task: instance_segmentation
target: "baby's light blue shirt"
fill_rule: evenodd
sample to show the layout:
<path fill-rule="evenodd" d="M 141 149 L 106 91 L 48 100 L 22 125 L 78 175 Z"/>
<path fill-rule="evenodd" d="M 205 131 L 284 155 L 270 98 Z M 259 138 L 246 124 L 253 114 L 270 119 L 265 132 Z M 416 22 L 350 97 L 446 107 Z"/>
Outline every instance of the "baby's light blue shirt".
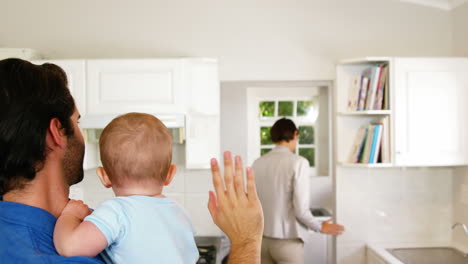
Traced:
<path fill-rule="evenodd" d="M 195 233 L 190 220 L 183 209 L 176 203 L 168 198 L 159 198 L 135 195 L 126 197 L 116 197 L 101 204 L 91 215 L 87 216 L 84 220 L 89 221 L 96 225 L 106 238 L 108 243 L 105 253 L 113 263 L 136 263 L 140 264 L 151 263 L 163 264 L 168 263 L 174 264 L 183 263 L 196 263 L 199 256 L 194 237 Z"/>

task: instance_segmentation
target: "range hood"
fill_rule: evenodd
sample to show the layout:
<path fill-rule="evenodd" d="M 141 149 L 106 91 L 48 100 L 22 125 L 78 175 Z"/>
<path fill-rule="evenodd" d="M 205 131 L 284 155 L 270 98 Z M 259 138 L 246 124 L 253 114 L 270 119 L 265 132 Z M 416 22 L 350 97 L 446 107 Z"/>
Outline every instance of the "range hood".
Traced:
<path fill-rule="evenodd" d="M 95 115 L 87 116 L 83 117 L 80 121 L 80 127 L 83 129 L 102 129 L 108 124 L 115 118 L 121 115 L 117 114 L 112 115 Z M 147 113 L 156 117 L 164 123 L 167 128 L 185 128 L 185 116 L 182 114 L 161 114 Z"/>

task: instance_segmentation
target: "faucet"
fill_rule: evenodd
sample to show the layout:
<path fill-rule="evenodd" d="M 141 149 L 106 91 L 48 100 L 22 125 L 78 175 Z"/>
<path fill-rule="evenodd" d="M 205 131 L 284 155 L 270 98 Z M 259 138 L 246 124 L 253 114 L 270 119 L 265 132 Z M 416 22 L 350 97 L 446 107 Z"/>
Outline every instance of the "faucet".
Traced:
<path fill-rule="evenodd" d="M 452 229 L 454 229 L 458 226 L 459 226 L 463 227 L 465 234 L 468 235 L 468 228 L 465 224 L 459 223 L 455 223 L 452 227 Z"/>

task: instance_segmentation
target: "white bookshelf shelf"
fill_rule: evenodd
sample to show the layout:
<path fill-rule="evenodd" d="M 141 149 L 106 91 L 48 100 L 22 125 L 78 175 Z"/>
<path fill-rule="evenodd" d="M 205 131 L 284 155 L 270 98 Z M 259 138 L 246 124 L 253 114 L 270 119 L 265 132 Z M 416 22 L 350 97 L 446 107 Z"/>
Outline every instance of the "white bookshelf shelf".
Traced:
<path fill-rule="evenodd" d="M 338 112 L 338 115 L 345 116 L 357 116 L 362 115 L 366 116 L 371 115 L 391 115 L 392 111 L 390 110 L 366 110 L 364 111 L 356 111 L 342 112 Z"/>
<path fill-rule="evenodd" d="M 393 164 L 391 163 L 375 163 L 371 164 L 367 163 L 340 163 L 339 165 L 340 167 L 357 168 L 388 168 L 393 167 Z"/>
<path fill-rule="evenodd" d="M 393 92 L 389 80 L 392 76 L 390 72 L 392 63 L 392 58 L 388 57 L 366 57 L 341 61 L 337 67 L 335 107 L 336 135 L 337 139 L 336 144 L 336 152 L 337 150 L 336 162 L 337 166 L 349 168 L 388 168 L 394 166 L 394 152 L 391 144 L 393 137 L 393 127 L 392 127 L 395 111 L 392 105 Z M 365 73 L 369 75 L 369 68 L 376 67 L 380 64 L 386 65 L 386 74 L 387 82 L 385 86 L 384 95 L 379 100 L 387 100 L 380 103 L 386 107 L 391 109 L 373 110 L 353 110 L 348 108 L 350 103 L 357 104 L 349 98 L 354 98 L 356 91 L 355 80 L 356 76 L 361 76 Z M 385 163 L 348 163 L 350 151 L 356 152 L 356 137 L 363 127 L 366 129 L 364 139 L 366 139 L 366 146 L 371 143 L 367 139 L 367 130 L 374 129 L 377 123 L 381 123 L 381 127 L 385 126 L 385 134 L 380 137 L 385 139 L 385 148 L 381 147 L 380 151 L 384 151 L 384 159 Z M 377 78 L 374 71 L 372 69 L 372 78 Z M 366 148 L 369 153 L 365 155 L 370 155 L 370 149 Z M 358 105 L 363 102 L 357 102 Z"/>
<path fill-rule="evenodd" d="M 341 64 L 353 64 L 357 65 L 361 64 L 378 63 L 387 63 L 392 59 L 389 57 L 366 57 L 362 58 L 358 58 L 342 60 L 338 63 Z"/>

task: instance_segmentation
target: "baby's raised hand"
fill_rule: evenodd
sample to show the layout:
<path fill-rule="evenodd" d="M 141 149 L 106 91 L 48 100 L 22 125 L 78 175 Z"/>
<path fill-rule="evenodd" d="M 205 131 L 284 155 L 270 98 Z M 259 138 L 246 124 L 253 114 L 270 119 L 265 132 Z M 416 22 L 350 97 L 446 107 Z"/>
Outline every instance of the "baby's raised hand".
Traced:
<path fill-rule="evenodd" d="M 71 215 L 77 218 L 81 221 L 87 216 L 92 213 L 91 212 L 91 211 L 87 205 L 82 202 L 84 201 L 78 200 L 69 200 L 69 201 L 63 210 L 61 214 L 62 215 Z"/>

